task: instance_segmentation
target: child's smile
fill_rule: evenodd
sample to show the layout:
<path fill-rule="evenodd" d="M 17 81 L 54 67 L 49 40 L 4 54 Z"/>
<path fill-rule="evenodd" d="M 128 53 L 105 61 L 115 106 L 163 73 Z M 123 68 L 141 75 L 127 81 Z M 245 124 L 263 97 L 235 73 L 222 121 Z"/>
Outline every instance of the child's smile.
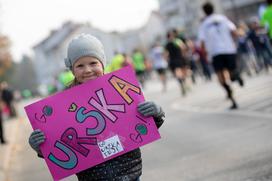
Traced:
<path fill-rule="evenodd" d="M 73 67 L 73 72 L 77 81 L 80 83 L 83 83 L 89 80 L 92 80 L 97 78 L 98 77 L 103 75 L 103 66 L 101 62 L 97 59 L 93 57 L 87 56 L 79 58 L 74 64 Z"/>

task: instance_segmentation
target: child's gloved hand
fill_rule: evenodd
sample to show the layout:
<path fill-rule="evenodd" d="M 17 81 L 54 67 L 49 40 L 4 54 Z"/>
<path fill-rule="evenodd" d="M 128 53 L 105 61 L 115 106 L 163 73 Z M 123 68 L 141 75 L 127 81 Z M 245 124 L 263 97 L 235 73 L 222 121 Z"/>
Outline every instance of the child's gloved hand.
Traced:
<path fill-rule="evenodd" d="M 42 144 L 45 140 L 45 136 L 43 132 L 41 130 L 37 129 L 35 130 L 31 133 L 31 134 L 29 138 L 29 143 L 32 148 L 33 149 L 39 154 L 37 155 L 42 155 L 41 151 L 40 150 L 40 146 L 39 148 L 40 144 Z"/>
<path fill-rule="evenodd" d="M 137 107 L 138 111 L 138 112 L 147 117 L 148 116 L 152 116 L 156 118 L 164 117 L 164 113 L 161 107 L 153 102 L 149 101 L 144 101 L 146 102 L 139 103 Z"/>

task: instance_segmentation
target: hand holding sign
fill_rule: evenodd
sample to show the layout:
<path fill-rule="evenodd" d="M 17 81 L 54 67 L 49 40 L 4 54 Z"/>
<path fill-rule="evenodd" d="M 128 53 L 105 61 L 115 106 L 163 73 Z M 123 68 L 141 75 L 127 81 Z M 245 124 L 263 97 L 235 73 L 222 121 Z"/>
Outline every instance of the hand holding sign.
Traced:
<path fill-rule="evenodd" d="M 139 113 L 140 113 L 145 116 L 147 117 L 149 116 L 160 117 L 164 117 L 164 112 L 163 112 L 161 107 L 158 104 L 157 106 L 154 102 L 148 101 L 144 101 L 146 102 L 139 103 L 137 108 L 138 108 Z"/>
<path fill-rule="evenodd" d="M 45 140 L 45 136 L 43 132 L 41 130 L 37 129 L 35 130 L 31 133 L 31 134 L 29 138 L 29 143 L 32 148 L 38 153 L 36 154 L 42 155 L 41 153 L 40 146 Z"/>

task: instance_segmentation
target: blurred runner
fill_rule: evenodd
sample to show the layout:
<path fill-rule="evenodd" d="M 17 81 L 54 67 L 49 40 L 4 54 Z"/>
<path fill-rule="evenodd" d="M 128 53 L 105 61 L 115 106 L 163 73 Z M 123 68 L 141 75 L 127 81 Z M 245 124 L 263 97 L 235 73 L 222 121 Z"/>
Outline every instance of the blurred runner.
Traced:
<path fill-rule="evenodd" d="M 192 81 L 195 85 L 196 81 L 196 76 L 197 74 L 200 75 L 198 63 L 199 63 L 199 55 L 197 51 L 196 50 L 195 44 L 194 44 L 193 40 L 189 39 L 187 39 L 186 42 L 187 49 L 186 53 L 186 57 L 188 61 L 189 65 L 191 71 L 190 72 Z"/>
<path fill-rule="evenodd" d="M 57 79 L 58 79 L 57 89 L 59 91 L 63 90 L 71 84 L 71 83 L 74 79 L 74 77 L 71 71 L 70 70 L 66 70 L 62 72 L 61 72 L 58 77 Z"/>
<path fill-rule="evenodd" d="M 237 109 L 238 107 L 235 98 L 234 100 L 233 92 L 231 88 L 229 79 L 234 80 L 238 80 L 239 84 L 243 87 L 243 81 L 239 75 L 236 70 L 236 48 L 233 36 L 235 36 L 235 32 L 236 28 L 234 24 L 228 19 L 223 15 L 213 14 L 214 8 L 211 3 L 205 3 L 202 7 L 206 17 L 201 24 L 199 31 L 199 38 L 204 51 L 205 49 L 207 54 L 212 58 L 212 63 L 217 76 L 220 83 L 225 90 L 229 99 L 232 104 L 230 109 Z"/>
<path fill-rule="evenodd" d="M 157 42 L 152 46 L 152 47 L 150 51 L 150 55 L 152 63 L 153 68 L 158 74 L 162 83 L 163 87 L 162 91 L 165 92 L 167 89 L 166 75 L 167 65 L 166 57 L 164 48 Z"/>
<path fill-rule="evenodd" d="M 187 81 L 187 77 L 190 76 L 191 73 L 190 68 L 190 59 L 192 54 L 190 53 L 192 52 L 190 48 L 190 40 L 186 37 L 184 32 L 183 31 L 179 31 L 175 28 L 171 31 L 174 33 L 175 39 L 174 41 L 176 45 L 180 46 L 181 50 L 182 58 L 182 64 L 183 64 L 181 68 L 184 79 L 185 90 L 188 90 L 189 88 Z M 189 54 L 189 58 L 188 56 Z"/>
<path fill-rule="evenodd" d="M 2 99 L 2 96 L 0 96 L 0 140 L 1 144 L 5 144 L 6 142 L 5 137 L 4 139 L 4 134 L 3 119 L 3 114 L 2 110 L 4 106 L 4 103 Z M 0 85 L 0 95 L 2 95 L 2 89 Z"/>
<path fill-rule="evenodd" d="M 183 42 L 179 39 L 177 39 L 173 31 L 169 31 L 167 34 L 167 43 L 165 47 L 166 50 L 168 55 L 168 64 L 173 74 L 178 81 L 180 85 L 181 91 L 183 96 L 187 95 L 186 94 L 185 80 L 186 78 L 186 65 L 187 67 L 186 61 L 183 55 L 185 51 L 186 48 Z"/>
<path fill-rule="evenodd" d="M 133 64 L 137 77 L 142 87 L 144 87 L 145 77 L 145 57 L 142 52 L 141 52 L 137 49 L 136 48 L 133 52 L 132 56 Z"/>
<path fill-rule="evenodd" d="M 16 117 L 16 111 L 13 101 L 14 99 L 13 92 L 9 87 L 7 82 L 3 81 L 1 84 L 2 94 L 2 99 L 5 104 L 7 107 L 10 114 L 9 115 L 10 118 L 15 117 Z"/>
<path fill-rule="evenodd" d="M 262 28 L 259 23 L 259 19 L 257 17 L 253 17 L 250 19 L 250 23 L 249 27 L 250 29 L 248 33 L 247 37 L 252 43 L 255 49 L 258 60 L 258 65 L 260 68 L 261 69 L 265 68 L 267 72 L 269 69 L 269 67 L 272 67 L 272 61 L 271 63 L 272 56 L 272 52 L 270 43 L 266 32 L 265 29 Z"/>
<path fill-rule="evenodd" d="M 132 59 L 128 54 L 124 53 L 123 55 L 124 59 L 122 65 L 122 67 L 128 66 L 129 65 L 133 67 L 133 63 Z"/>
<path fill-rule="evenodd" d="M 250 77 L 252 74 L 252 68 L 257 74 L 259 71 L 258 66 L 256 62 L 254 57 L 254 53 L 252 48 L 252 44 L 251 41 L 248 41 L 247 38 L 248 27 L 247 26 L 244 22 L 241 22 L 238 27 L 237 29 L 237 33 L 238 39 L 237 37 L 238 59 L 238 65 L 237 65 L 239 73 L 246 72 Z"/>
<path fill-rule="evenodd" d="M 267 5 L 266 9 L 265 9 L 263 14 L 261 18 L 261 24 L 266 27 L 268 28 L 269 32 L 270 43 L 272 44 L 272 0 L 265 0 L 267 1 Z"/>
<path fill-rule="evenodd" d="M 109 64 L 109 67 L 107 71 L 112 72 L 117 70 L 123 67 L 124 59 L 124 57 L 121 53 L 115 52 L 114 58 L 113 56 L 110 66 Z"/>
<path fill-rule="evenodd" d="M 198 55 L 199 61 L 201 65 L 203 74 L 206 79 L 206 80 L 210 81 L 211 79 L 211 72 L 210 68 L 209 63 L 206 56 L 205 55 L 205 50 L 204 50 L 200 47 L 199 43 L 195 43 L 195 53 Z"/>

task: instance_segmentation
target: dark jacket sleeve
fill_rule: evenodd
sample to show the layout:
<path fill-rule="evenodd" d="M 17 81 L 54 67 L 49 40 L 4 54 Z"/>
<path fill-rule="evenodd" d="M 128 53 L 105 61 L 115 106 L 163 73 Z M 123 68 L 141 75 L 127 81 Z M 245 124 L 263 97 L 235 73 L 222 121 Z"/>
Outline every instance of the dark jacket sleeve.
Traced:
<path fill-rule="evenodd" d="M 165 113 L 162 109 L 161 107 L 161 112 L 159 116 L 155 117 L 153 117 L 156 125 L 158 129 L 159 128 L 160 128 L 164 122 L 165 117 Z"/>
<path fill-rule="evenodd" d="M 156 125 L 158 129 L 161 127 L 164 122 L 164 118 L 162 117 L 159 118 L 153 117 Z"/>
<path fill-rule="evenodd" d="M 39 154 L 36 155 L 40 158 L 44 158 L 43 155 Z"/>

